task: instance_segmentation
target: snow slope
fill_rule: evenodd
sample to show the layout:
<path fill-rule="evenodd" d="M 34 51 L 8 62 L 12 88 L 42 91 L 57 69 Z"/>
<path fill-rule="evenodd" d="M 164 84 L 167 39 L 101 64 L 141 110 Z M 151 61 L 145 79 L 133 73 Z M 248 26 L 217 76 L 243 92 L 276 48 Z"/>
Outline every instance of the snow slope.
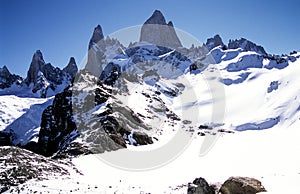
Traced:
<path fill-rule="evenodd" d="M 268 191 L 267 193 L 285 193 L 296 194 L 300 192 L 298 185 L 300 178 L 300 170 L 299 165 L 300 159 L 297 155 L 300 150 L 300 146 L 296 143 L 300 137 L 300 133 L 298 129 L 299 124 L 289 129 L 273 128 L 276 130 L 250 131 L 220 137 L 214 147 L 207 155 L 200 157 L 199 152 L 204 137 L 195 137 L 187 150 L 174 161 L 160 168 L 148 171 L 136 172 L 122 170 L 106 164 L 95 155 L 82 156 L 78 158 L 74 158 L 73 162 L 83 175 L 76 174 L 72 174 L 70 178 L 62 177 L 57 177 L 49 180 L 39 181 L 30 181 L 18 187 L 26 187 L 29 189 L 22 192 L 27 193 L 29 190 L 56 193 L 67 193 L 71 192 L 78 193 L 177 193 L 186 193 L 187 189 L 186 184 L 198 177 L 205 177 L 208 182 L 213 183 L 218 182 L 222 183 L 231 176 L 249 176 L 259 179 Z"/>
<path fill-rule="evenodd" d="M 14 95 L 4 95 L 0 97 L 0 108 L 1 106 L 0 115 L 0 131 L 5 131 L 9 132 L 12 130 L 14 134 L 14 144 L 19 144 L 24 145 L 31 140 L 36 141 L 37 139 L 33 140 L 38 136 L 41 119 L 41 114 L 46 107 L 52 103 L 53 98 L 32 98 L 18 97 Z"/>

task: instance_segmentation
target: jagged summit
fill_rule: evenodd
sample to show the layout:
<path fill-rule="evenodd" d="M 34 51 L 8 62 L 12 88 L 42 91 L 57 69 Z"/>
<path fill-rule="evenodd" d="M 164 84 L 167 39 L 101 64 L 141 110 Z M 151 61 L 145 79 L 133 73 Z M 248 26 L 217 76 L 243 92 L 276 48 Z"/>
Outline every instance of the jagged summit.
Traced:
<path fill-rule="evenodd" d="M 64 71 L 67 73 L 73 78 L 75 77 L 78 71 L 78 68 L 74 57 L 71 57 L 68 64 L 63 70 Z"/>
<path fill-rule="evenodd" d="M 7 67 L 5 65 L 1 68 L 0 66 L 0 89 L 2 89 L 10 87 L 14 82 L 19 81 L 18 83 L 21 82 L 22 78 L 20 76 L 13 74 L 11 74 Z"/>
<path fill-rule="evenodd" d="M 89 47 L 88 52 L 87 63 L 85 67 L 85 70 L 89 71 L 89 72 L 98 77 L 99 77 L 102 71 L 104 66 L 117 55 L 123 52 L 121 50 L 126 48 L 116 39 L 108 37 L 110 36 L 104 37 L 101 26 L 97 25 L 94 29 L 94 31 L 91 38 L 89 42 Z"/>
<path fill-rule="evenodd" d="M 253 51 L 263 55 L 267 55 L 267 53 L 262 46 L 257 45 L 254 43 L 244 38 L 240 38 L 242 39 L 234 40 L 230 40 L 228 44 L 228 49 L 234 49 L 241 48 L 246 51 Z"/>
<path fill-rule="evenodd" d="M 140 42 L 144 41 L 153 44 L 166 47 L 175 48 L 182 47 L 182 45 L 177 35 L 173 26 L 173 24 L 170 20 L 167 24 L 165 18 L 163 15 L 159 10 L 155 10 L 151 16 L 151 17 L 146 20 L 142 27 L 140 37 Z"/>
<path fill-rule="evenodd" d="M 207 41 L 205 45 L 206 47 L 209 51 L 218 46 L 225 46 L 220 36 L 218 34 L 216 35 L 212 38 L 207 39 Z"/>
<path fill-rule="evenodd" d="M 167 24 L 165 18 L 162 13 L 158 10 L 155 10 L 150 18 L 148 18 L 144 24 L 156 24 L 165 25 Z"/>
<path fill-rule="evenodd" d="M 103 31 L 102 32 L 102 27 L 99 25 L 97 25 L 94 29 L 93 35 L 92 36 L 90 40 L 88 49 L 91 49 L 93 44 L 96 44 L 97 43 L 104 38 Z"/>
<path fill-rule="evenodd" d="M 47 63 L 44 61 L 42 52 L 38 49 L 34 54 L 29 69 L 27 73 L 27 76 L 24 82 L 29 87 L 32 83 L 33 85 L 32 92 L 37 94 L 38 90 L 41 96 L 42 97 L 46 97 L 48 92 L 49 88 L 55 93 L 57 86 L 62 85 L 66 85 L 73 79 L 77 72 L 77 66 L 74 58 L 71 58 L 69 64 L 62 71 L 60 68 L 52 66 L 51 63 Z"/>
<path fill-rule="evenodd" d="M 10 73 L 7 67 L 6 66 L 5 64 L 2 68 L 0 66 L 0 73 L 3 74 L 10 74 Z"/>
<path fill-rule="evenodd" d="M 30 67 L 27 73 L 27 77 L 25 81 L 25 82 L 28 86 L 30 83 L 36 83 L 39 70 L 46 64 L 43 58 L 42 52 L 39 50 L 38 50 L 34 53 Z"/>

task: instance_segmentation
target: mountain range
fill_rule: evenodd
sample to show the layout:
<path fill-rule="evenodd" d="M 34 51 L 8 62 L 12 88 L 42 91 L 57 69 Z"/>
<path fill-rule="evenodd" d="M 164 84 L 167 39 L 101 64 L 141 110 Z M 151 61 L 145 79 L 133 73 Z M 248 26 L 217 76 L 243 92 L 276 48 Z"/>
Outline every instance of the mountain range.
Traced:
<path fill-rule="evenodd" d="M 101 154 L 118 150 L 148 148 L 162 145 L 182 130 L 189 136 L 194 135 L 202 140 L 209 137 L 230 136 L 249 131 L 274 130 L 278 128 L 293 128 L 299 126 L 300 110 L 297 72 L 299 71 L 300 53 L 295 51 L 287 55 L 273 55 L 266 52 L 264 48 L 244 38 L 231 40 L 226 45 L 218 34 L 210 38 L 201 46 L 183 47 L 172 21 L 167 22 L 160 10 L 156 10 L 141 27 L 139 42 L 135 42 L 125 46 L 115 38 L 105 37 L 100 25 L 96 26 L 88 45 L 87 63 L 83 69 L 78 69 L 75 59 L 71 57 L 69 63 L 62 69 L 45 62 L 41 50 L 34 52 L 26 78 L 11 73 L 5 65 L 0 70 L 0 148 L 3 153 L 10 149 L 19 154 L 24 148 L 24 158 L 29 161 L 32 154 L 37 154 L 44 167 L 41 172 L 48 168 L 42 157 L 52 158 L 49 166 L 52 176 L 64 175 L 68 174 L 66 169 L 73 165 L 66 162 L 60 165 L 56 159 L 65 161 L 74 157 L 88 157 L 93 154 Z M 0 192 L 8 191 L 42 175 L 30 176 L 22 174 L 24 180 L 16 176 L 10 179 L 6 176 L 14 167 L 9 165 L 1 169 L 0 180 L 6 180 L 0 186 Z M 29 166 L 25 169 L 34 169 L 35 165 Z M 218 91 L 215 86 L 222 86 Z M 218 114 L 221 119 L 214 119 Z"/>

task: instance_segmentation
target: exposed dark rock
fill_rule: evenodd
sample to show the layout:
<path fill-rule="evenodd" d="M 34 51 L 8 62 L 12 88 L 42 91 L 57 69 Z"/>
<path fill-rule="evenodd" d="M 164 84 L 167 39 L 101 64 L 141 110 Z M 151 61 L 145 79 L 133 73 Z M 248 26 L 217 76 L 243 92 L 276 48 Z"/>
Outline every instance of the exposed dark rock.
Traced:
<path fill-rule="evenodd" d="M 201 125 L 197 128 L 202 129 L 212 129 L 212 127 L 207 125 Z"/>
<path fill-rule="evenodd" d="M 69 64 L 72 66 L 67 66 L 64 71 L 57 67 L 52 66 L 50 63 L 45 63 L 41 50 L 37 50 L 34 55 L 31 62 L 29 70 L 28 70 L 26 79 L 24 81 L 28 86 L 33 83 L 33 87 L 32 92 L 35 93 L 40 92 L 41 97 L 46 97 L 48 89 L 53 89 L 51 90 L 55 91 L 57 85 L 60 85 L 66 82 L 68 83 L 72 81 L 74 73 L 77 68 L 76 63 L 74 64 L 75 63 Z M 70 62 L 74 62 L 76 61 L 70 60 Z"/>
<path fill-rule="evenodd" d="M 93 35 L 92 36 L 90 40 L 88 49 L 90 50 L 94 44 L 96 44 L 101 40 L 104 38 L 103 32 L 102 31 L 102 27 L 99 25 L 97 25 L 94 29 Z"/>
<path fill-rule="evenodd" d="M 218 46 L 222 46 L 223 47 L 225 46 L 220 36 L 218 34 L 216 35 L 212 38 L 207 39 L 207 41 L 205 45 L 206 47 L 209 51 Z"/>
<path fill-rule="evenodd" d="M 256 179 L 247 177 L 232 177 L 230 178 L 224 182 L 219 192 L 223 194 L 253 194 L 261 192 L 266 192 L 266 190 L 262 185 L 260 181 Z"/>
<path fill-rule="evenodd" d="M 37 81 L 38 73 L 42 66 L 43 68 L 46 64 L 43 58 L 43 56 L 40 50 L 38 50 L 34 53 L 30 67 L 27 73 L 27 76 L 25 80 L 25 82 L 28 86 L 30 83 L 34 83 L 34 85 Z"/>
<path fill-rule="evenodd" d="M 100 77 L 100 79 L 104 84 L 112 86 L 114 85 L 116 81 L 119 77 L 121 73 L 121 69 L 119 65 L 115 64 L 112 62 L 110 63 L 109 63 L 101 74 Z"/>
<path fill-rule="evenodd" d="M 0 131 L 0 146 L 8 146 L 12 145 L 10 139 L 10 134 Z"/>
<path fill-rule="evenodd" d="M 68 64 L 63 70 L 64 71 L 71 76 L 71 79 L 74 79 L 78 71 L 78 68 L 76 64 L 75 59 L 74 57 L 71 57 Z"/>
<path fill-rule="evenodd" d="M 215 192 L 214 187 L 210 186 L 204 178 L 200 177 L 201 178 L 196 178 L 191 185 L 191 183 L 189 183 L 188 187 L 187 194 L 215 194 Z"/>
<path fill-rule="evenodd" d="M 245 51 L 253 51 L 265 56 L 267 56 L 267 54 L 263 47 L 261 46 L 259 46 L 252 42 L 244 38 L 242 38 L 238 40 L 230 40 L 228 44 L 228 49 L 234 49 L 241 48 Z"/>
<path fill-rule="evenodd" d="M 47 107 L 42 114 L 41 129 L 40 129 L 38 145 L 39 145 L 40 153 L 46 156 L 51 156 L 56 152 L 64 149 L 71 141 L 75 139 L 78 135 L 76 131 L 76 125 L 73 118 L 72 111 L 72 103 L 71 99 L 72 93 L 67 87 L 64 92 L 56 95 L 54 100 L 52 106 Z"/>
<path fill-rule="evenodd" d="M 66 149 L 60 152 L 53 157 L 53 159 L 59 159 L 68 158 L 70 156 L 77 156 L 82 155 L 93 154 L 89 148 L 81 143 L 75 142 L 71 142 L 66 148 Z"/>
<path fill-rule="evenodd" d="M 0 147 L 0 164 L 0 193 L 7 191 L 12 186 L 17 186 L 31 179 L 37 179 L 42 180 L 47 178 L 52 175 L 60 176 L 65 175 L 69 175 L 69 172 L 66 167 L 73 165 L 68 162 L 59 162 L 53 160 L 23 149 L 15 147 L 6 146 L 4 147 Z"/>
<path fill-rule="evenodd" d="M 20 84 L 22 80 L 23 79 L 19 76 L 14 74 L 11 74 L 6 66 L 2 66 L 4 67 L 0 68 L 0 89 L 8 88 L 12 86 L 12 84 L 17 83 L 15 84 Z"/>
<path fill-rule="evenodd" d="M 140 132 L 135 131 L 134 133 L 133 131 L 132 137 L 135 139 L 136 143 L 136 144 L 141 145 L 143 145 L 152 144 L 153 142 L 152 138 L 147 135 L 147 134 Z"/>
<path fill-rule="evenodd" d="M 151 17 L 147 19 L 143 26 L 141 30 L 140 41 L 144 41 L 153 44 L 166 47 L 175 48 L 182 47 L 182 45 L 177 35 L 173 26 L 173 24 L 170 20 L 167 25 L 165 18 L 162 13 L 158 10 L 155 10 Z"/>

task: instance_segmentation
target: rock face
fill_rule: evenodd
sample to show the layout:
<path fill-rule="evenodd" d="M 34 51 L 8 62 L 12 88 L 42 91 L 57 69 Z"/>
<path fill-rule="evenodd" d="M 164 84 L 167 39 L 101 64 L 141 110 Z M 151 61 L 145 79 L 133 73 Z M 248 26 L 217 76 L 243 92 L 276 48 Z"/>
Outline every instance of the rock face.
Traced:
<path fill-rule="evenodd" d="M 11 143 L 11 139 L 10 141 L 11 137 L 10 134 L 6 133 L 2 131 L 0 131 L 0 146 L 7 146 L 12 145 Z"/>
<path fill-rule="evenodd" d="M 71 101 L 72 91 L 67 87 L 64 92 L 60 93 L 56 95 L 52 105 L 48 107 L 43 111 L 40 131 L 39 136 L 38 147 L 40 153 L 46 156 L 51 156 L 56 152 L 62 150 L 72 141 L 78 136 L 76 125 L 72 116 L 72 103 Z"/>
<path fill-rule="evenodd" d="M 205 45 L 206 47 L 209 51 L 218 46 L 222 46 L 223 47 L 225 46 L 220 36 L 218 34 L 216 35 L 212 38 L 207 39 L 207 41 Z"/>
<path fill-rule="evenodd" d="M 89 43 L 88 49 L 91 49 L 93 45 L 98 43 L 100 40 L 104 39 L 103 30 L 102 32 L 102 27 L 99 25 L 97 25 L 94 29 L 93 35 L 92 36 L 89 42 Z"/>
<path fill-rule="evenodd" d="M 142 120 L 129 108 L 118 103 L 113 97 L 111 88 L 97 81 L 97 78 L 86 71 L 81 71 L 73 84 L 68 87 L 61 93 L 56 95 L 52 105 L 46 108 L 42 114 L 42 118 L 38 144 L 39 152 L 46 156 L 51 156 L 58 153 L 84 154 L 85 153 L 102 153 L 105 151 L 110 151 L 128 147 L 125 144 L 129 144 L 131 139 L 135 139 L 133 145 L 144 145 L 153 143 L 152 138 L 137 129 L 146 127 Z M 74 146 L 72 142 L 76 138 L 82 139 L 83 144 Z M 96 109 L 104 105 L 103 112 L 93 113 Z M 82 90 L 83 86 L 90 89 Z M 84 148 L 84 150 L 78 149 L 76 148 Z"/>
<path fill-rule="evenodd" d="M 266 192 L 265 188 L 264 188 L 259 180 L 253 178 L 245 177 L 232 177 L 230 178 L 224 182 L 219 192 L 223 194 L 235 194 L 239 193 L 248 194 L 253 194 L 261 192 Z"/>
<path fill-rule="evenodd" d="M 28 70 L 26 79 L 24 81 L 27 86 L 28 86 L 33 83 L 33 87 L 32 92 L 35 93 L 40 92 L 40 96 L 42 97 L 46 97 L 49 89 L 53 91 L 55 91 L 57 86 L 62 84 L 67 85 L 69 84 L 76 74 L 77 70 L 77 66 L 74 57 L 73 59 L 71 58 L 69 63 L 67 67 L 62 70 L 60 68 L 52 66 L 50 63 L 45 63 L 41 50 L 37 50 L 34 55 L 31 62 L 29 70 Z"/>
<path fill-rule="evenodd" d="M 146 21 L 143 25 L 141 30 L 140 39 L 141 43 L 143 41 L 156 45 L 166 47 L 175 48 L 182 47 L 182 45 L 176 33 L 172 22 L 171 21 L 167 23 L 166 22 L 165 18 L 162 13 L 158 10 L 155 10 L 151 17 L 148 19 Z"/>
<path fill-rule="evenodd" d="M 213 187 L 209 185 L 205 179 L 201 177 L 200 178 L 196 178 L 193 182 L 193 183 L 188 185 L 188 187 L 187 194 L 215 194 L 215 191 Z"/>
<path fill-rule="evenodd" d="M 45 60 L 44 62 L 43 56 L 40 50 L 37 50 L 34 54 L 33 58 L 32 59 L 32 63 L 31 61 L 30 67 L 27 73 L 27 79 L 26 77 L 25 82 L 28 86 L 30 83 L 34 83 L 34 85 L 37 81 L 38 73 L 40 69 L 46 65 Z"/>
<path fill-rule="evenodd" d="M 64 69 L 63 67 L 63 71 L 70 75 L 72 79 L 73 78 L 76 76 L 76 75 L 78 71 L 78 68 L 74 57 L 71 57 L 68 64 Z"/>
<path fill-rule="evenodd" d="M 23 79 L 19 76 L 14 74 L 11 74 L 6 66 L 2 66 L 4 67 L 0 68 L 0 89 L 3 89 L 11 87 L 13 83 L 20 84 L 22 80 Z"/>
<path fill-rule="evenodd" d="M 234 49 L 241 48 L 245 51 L 253 51 L 259 53 L 259 54 L 267 56 L 267 54 L 263 47 L 261 46 L 259 46 L 252 42 L 244 38 L 242 38 L 238 40 L 230 40 L 228 44 L 228 49 Z"/>

